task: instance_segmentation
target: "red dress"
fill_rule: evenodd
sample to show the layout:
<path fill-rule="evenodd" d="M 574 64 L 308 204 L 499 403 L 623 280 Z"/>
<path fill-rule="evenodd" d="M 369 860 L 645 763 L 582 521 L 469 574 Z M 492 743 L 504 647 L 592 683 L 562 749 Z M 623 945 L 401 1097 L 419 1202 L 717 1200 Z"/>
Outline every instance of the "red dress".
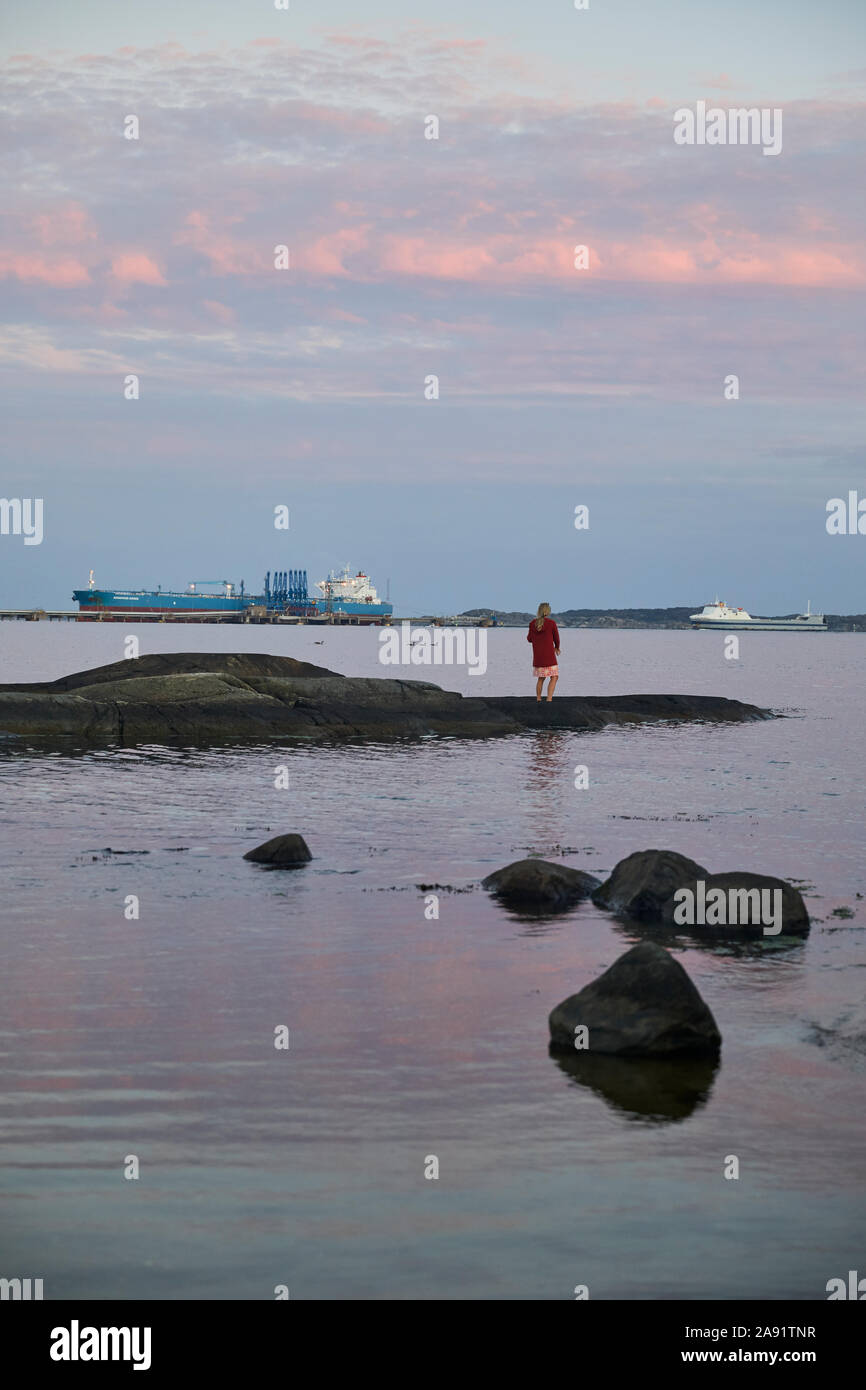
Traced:
<path fill-rule="evenodd" d="M 558 629 L 552 618 L 546 617 L 540 631 L 534 619 L 530 624 L 527 639 L 532 644 L 533 654 L 533 672 L 538 676 L 558 673 L 558 666 L 556 652 L 560 645 Z"/>

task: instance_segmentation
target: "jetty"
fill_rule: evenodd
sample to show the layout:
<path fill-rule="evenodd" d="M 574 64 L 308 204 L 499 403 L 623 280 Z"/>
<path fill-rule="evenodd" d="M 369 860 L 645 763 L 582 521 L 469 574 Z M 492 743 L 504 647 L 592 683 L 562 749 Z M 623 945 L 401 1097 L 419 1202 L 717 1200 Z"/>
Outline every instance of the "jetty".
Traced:
<path fill-rule="evenodd" d="M 391 617 L 380 618 L 334 611 L 313 615 L 299 615 L 251 606 L 239 611 L 216 611 L 200 614 L 181 611 L 144 612 L 24 609 L 0 610 L 0 621 L 69 621 L 91 623 L 122 623 L 128 626 L 148 623 L 288 625 L 366 626 L 391 625 Z"/>
<path fill-rule="evenodd" d="M 0 621 L 78 621 L 78 611 L 58 610 L 46 610 L 38 609 L 20 609 L 0 610 Z"/>

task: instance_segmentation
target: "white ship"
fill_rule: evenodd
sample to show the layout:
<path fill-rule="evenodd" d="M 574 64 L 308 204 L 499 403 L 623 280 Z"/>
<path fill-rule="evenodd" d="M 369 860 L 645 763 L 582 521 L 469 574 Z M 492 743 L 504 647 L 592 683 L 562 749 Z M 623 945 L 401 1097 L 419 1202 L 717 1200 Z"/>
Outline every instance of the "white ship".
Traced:
<path fill-rule="evenodd" d="M 724 630 L 747 630 L 756 629 L 774 631 L 828 631 L 823 614 L 812 614 L 809 602 L 806 612 L 791 618 L 773 618 L 753 617 L 742 607 L 728 607 L 725 601 L 716 598 L 712 604 L 705 605 L 701 612 L 689 616 L 694 628 Z"/>
<path fill-rule="evenodd" d="M 347 566 L 341 575 L 332 574 L 315 585 L 322 592 L 322 598 L 314 600 L 319 613 L 340 613 L 370 617 L 391 615 L 393 608 L 389 602 L 381 600 L 368 575 L 363 570 L 351 575 Z"/>

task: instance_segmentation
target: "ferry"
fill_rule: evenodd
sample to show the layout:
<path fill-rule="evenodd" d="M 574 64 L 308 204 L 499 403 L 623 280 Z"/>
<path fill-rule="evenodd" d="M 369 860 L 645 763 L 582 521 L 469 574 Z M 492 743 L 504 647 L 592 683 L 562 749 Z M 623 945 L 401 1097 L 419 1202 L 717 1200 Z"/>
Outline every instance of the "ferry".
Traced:
<path fill-rule="evenodd" d="M 735 631 L 746 630 L 817 632 L 828 631 L 823 614 L 812 614 L 809 602 L 805 613 L 788 618 L 775 618 L 753 617 L 744 608 L 728 606 L 726 602 L 716 598 L 712 604 L 705 605 L 700 613 L 690 615 L 690 621 L 695 629 Z"/>

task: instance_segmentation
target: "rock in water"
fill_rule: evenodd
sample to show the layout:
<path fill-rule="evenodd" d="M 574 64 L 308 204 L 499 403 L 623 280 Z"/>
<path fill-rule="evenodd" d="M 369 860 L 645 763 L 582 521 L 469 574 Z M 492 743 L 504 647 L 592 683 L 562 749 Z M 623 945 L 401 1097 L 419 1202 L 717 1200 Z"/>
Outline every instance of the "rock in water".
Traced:
<path fill-rule="evenodd" d="M 606 1054 L 640 1057 L 671 1057 L 679 1055 L 706 1055 L 718 1053 L 722 1038 L 713 1016 L 684 969 L 667 951 L 652 942 L 638 944 L 619 958 L 602 976 L 557 1006 L 549 1016 L 552 1048 L 575 1052 L 576 1028 L 584 1025 L 587 1030 L 585 1055 Z"/>
<path fill-rule="evenodd" d="M 694 879 L 706 876 L 707 871 L 695 862 L 673 851 L 652 849 L 633 853 L 618 863 L 607 880 L 592 895 L 594 903 L 600 907 L 647 922 L 660 921 L 663 906 L 676 890 Z"/>
<path fill-rule="evenodd" d="M 675 929 L 695 927 L 695 936 L 704 933 L 771 937 L 775 935 L 806 936 L 810 929 L 810 919 L 801 893 L 789 883 L 779 878 L 745 871 L 731 871 L 724 873 L 687 878 L 677 885 L 678 889 L 686 889 L 691 895 L 691 902 L 681 896 L 677 902 L 672 895 L 662 908 L 662 923 Z M 771 921 L 770 916 L 777 905 L 781 908 L 781 924 Z M 700 915 L 710 920 L 697 921 L 697 911 L 689 912 L 693 904 L 697 910 L 703 902 L 704 907 Z M 721 890 L 723 897 L 720 901 L 717 894 L 707 902 L 712 890 Z M 699 886 L 699 881 L 703 881 L 703 891 Z"/>
<path fill-rule="evenodd" d="M 600 880 L 593 875 L 559 864 L 533 858 L 528 858 L 511 864 L 486 877 L 481 885 L 507 904 L 550 910 L 565 908 L 590 895 L 600 884 Z"/>
<path fill-rule="evenodd" d="M 296 867 L 311 860 L 312 856 L 304 839 L 300 834 L 291 833 L 274 837 L 246 853 L 244 859 L 259 863 L 267 864 L 273 867 Z"/>

